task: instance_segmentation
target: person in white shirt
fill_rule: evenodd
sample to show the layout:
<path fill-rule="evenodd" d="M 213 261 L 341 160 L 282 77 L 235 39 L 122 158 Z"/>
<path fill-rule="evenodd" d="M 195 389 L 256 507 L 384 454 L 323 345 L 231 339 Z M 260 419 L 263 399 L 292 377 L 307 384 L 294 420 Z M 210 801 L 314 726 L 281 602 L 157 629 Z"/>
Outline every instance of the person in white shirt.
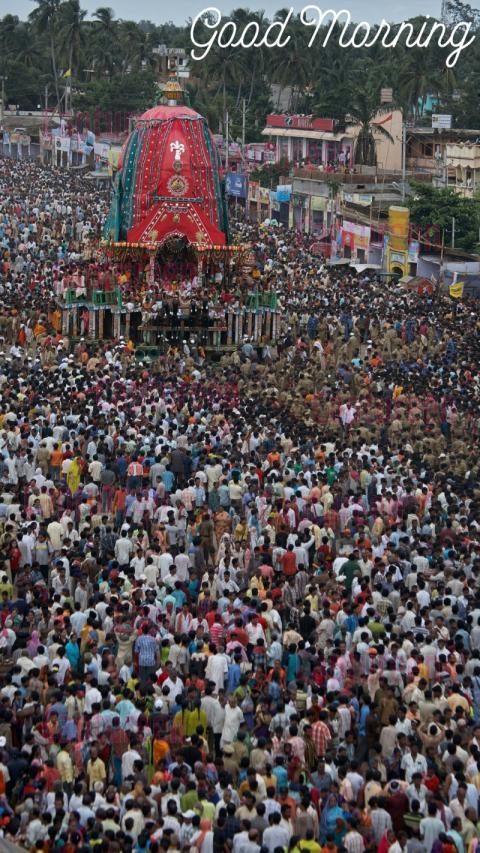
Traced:
<path fill-rule="evenodd" d="M 145 576 L 145 558 L 141 549 L 138 548 L 135 556 L 131 559 L 130 566 L 133 567 L 135 580 L 139 580 L 143 574 Z"/>
<path fill-rule="evenodd" d="M 264 631 L 262 626 L 259 622 L 257 616 L 253 616 L 247 625 L 246 630 L 250 644 L 256 645 L 259 639 L 266 640 Z"/>
<path fill-rule="evenodd" d="M 94 704 L 98 703 L 102 704 L 102 696 L 100 692 L 97 687 L 97 683 L 96 679 L 92 679 L 90 683 L 86 688 L 84 702 L 84 707 L 85 713 L 92 714 L 92 709 Z"/>
<path fill-rule="evenodd" d="M 48 826 L 41 821 L 40 817 L 40 813 L 38 809 L 34 808 L 31 813 L 31 818 L 26 830 L 25 837 L 29 848 L 33 848 L 37 841 L 43 841 L 47 836 Z"/>
<path fill-rule="evenodd" d="M 66 674 L 70 669 L 70 663 L 68 659 L 65 655 L 65 649 L 61 647 L 57 651 L 57 656 L 53 659 L 51 667 L 56 681 L 59 686 L 64 684 Z"/>
<path fill-rule="evenodd" d="M 144 568 L 143 573 L 145 575 L 147 586 L 156 587 L 158 582 L 159 570 L 158 566 L 153 561 L 152 557 L 148 557 Z"/>
<path fill-rule="evenodd" d="M 445 830 L 443 822 L 438 815 L 437 811 L 437 807 L 435 803 L 428 803 L 428 815 L 421 820 L 419 825 L 420 837 L 423 840 L 427 853 L 431 853 L 430 852 L 434 843 Z"/>
<path fill-rule="evenodd" d="M 170 552 L 167 551 L 160 555 L 159 560 L 159 566 L 161 579 L 164 580 L 166 576 L 170 573 L 170 568 L 173 563 L 174 565 L 174 558 Z"/>
<path fill-rule="evenodd" d="M 188 556 L 184 553 L 183 548 L 179 548 L 179 552 L 176 556 L 174 560 L 175 565 L 177 569 L 177 576 L 178 580 L 184 582 L 188 580 L 189 576 L 190 560 Z"/>
<path fill-rule="evenodd" d="M 55 551 L 60 551 L 62 547 L 62 541 L 64 534 L 64 530 L 60 522 L 53 520 L 48 524 L 47 529 L 48 534 L 51 544 Z"/>
<path fill-rule="evenodd" d="M 231 694 L 225 707 L 225 716 L 221 738 L 221 746 L 234 741 L 237 735 L 240 724 L 244 721 L 244 716 L 242 710 L 238 707 L 236 697 Z"/>
<path fill-rule="evenodd" d="M 125 567 L 129 565 L 130 559 L 134 549 L 133 543 L 127 536 L 127 531 L 124 530 L 115 544 L 115 557 L 118 561 L 120 567 Z"/>
<path fill-rule="evenodd" d="M 410 784 L 415 773 L 421 773 L 422 777 L 426 776 L 427 770 L 427 763 L 425 757 L 419 753 L 417 745 L 413 742 L 410 743 L 410 751 L 403 756 L 401 763 L 402 770 L 405 770 L 405 775 L 406 781 Z"/>
<path fill-rule="evenodd" d="M 288 830 L 283 826 L 281 826 L 281 812 L 274 812 L 270 814 L 269 819 L 270 826 L 264 830 L 262 841 L 263 845 L 269 853 L 275 853 L 276 848 L 288 849 L 290 838 Z"/>
<path fill-rule="evenodd" d="M 134 771 L 134 765 L 135 761 L 142 761 L 141 756 L 139 752 L 131 746 L 122 756 L 122 779 L 125 783 L 129 776 L 133 775 Z"/>

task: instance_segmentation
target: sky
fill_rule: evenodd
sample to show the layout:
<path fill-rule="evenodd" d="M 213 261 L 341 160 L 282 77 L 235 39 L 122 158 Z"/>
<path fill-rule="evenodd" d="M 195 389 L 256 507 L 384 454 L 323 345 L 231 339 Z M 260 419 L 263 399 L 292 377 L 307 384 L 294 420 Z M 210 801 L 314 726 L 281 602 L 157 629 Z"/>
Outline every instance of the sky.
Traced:
<path fill-rule="evenodd" d="M 148 19 L 157 24 L 170 20 L 179 25 L 184 24 L 187 18 L 194 17 L 210 3 L 220 9 L 223 14 L 228 15 L 232 8 L 244 7 L 262 9 L 270 16 L 280 8 L 288 7 L 288 3 L 281 0 L 266 0 L 260 3 L 234 2 L 215 2 L 215 0 L 178 0 L 174 3 L 168 3 L 163 0 L 141 0 L 137 4 L 127 0 L 81 0 L 81 6 L 90 13 L 102 6 L 111 6 L 117 17 L 132 20 Z M 355 21 L 365 20 L 371 23 L 379 21 L 384 15 L 389 22 L 397 22 L 418 15 L 440 16 L 441 0 L 390 0 L 389 6 L 370 0 L 347 0 L 343 3 L 324 2 L 316 0 L 316 4 L 323 10 L 347 8 Z M 36 5 L 30 0 L 0 0 L 0 17 L 8 13 L 15 14 L 24 19 Z M 292 4 L 295 11 L 299 11 L 314 0 L 305 0 L 305 2 Z"/>

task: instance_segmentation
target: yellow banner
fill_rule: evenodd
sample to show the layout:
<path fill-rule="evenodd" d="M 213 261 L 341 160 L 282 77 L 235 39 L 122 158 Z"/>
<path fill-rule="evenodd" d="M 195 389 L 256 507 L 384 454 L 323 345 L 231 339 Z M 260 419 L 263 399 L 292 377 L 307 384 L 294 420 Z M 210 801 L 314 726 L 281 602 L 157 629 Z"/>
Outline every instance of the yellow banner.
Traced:
<path fill-rule="evenodd" d="M 457 299 L 463 297 L 464 286 L 464 282 L 457 282 L 449 286 L 449 295 L 453 298 Z"/>

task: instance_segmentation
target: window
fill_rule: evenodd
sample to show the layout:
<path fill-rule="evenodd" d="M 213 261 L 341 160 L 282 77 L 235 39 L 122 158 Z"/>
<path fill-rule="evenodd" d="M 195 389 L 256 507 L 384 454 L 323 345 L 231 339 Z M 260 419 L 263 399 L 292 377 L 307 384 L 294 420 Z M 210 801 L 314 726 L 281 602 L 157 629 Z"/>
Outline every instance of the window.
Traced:
<path fill-rule="evenodd" d="M 300 138 L 293 138 L 292 143 L 292 159 L 295 161 L 301 161 L 303 154 L 303 140 Z"/>
<path fill-rule="evenodd" d="M 312 210 L 312 233 L 318 233 L 322 232 L 323 228 L 324 218 L 324 212 L 321 210 Z"/>
<path fill-rule="evenodd" d="M 307 152 L 308 159 L 314 164 L 322 164 L 322 142 L 315 140 L 308 140 L 308 145 Z"/>
<path fill-rule="evenodd" d="M 422 155 L 426 157 L 432 157 L 433 155 L 433 143 L 422 143 Z"/>

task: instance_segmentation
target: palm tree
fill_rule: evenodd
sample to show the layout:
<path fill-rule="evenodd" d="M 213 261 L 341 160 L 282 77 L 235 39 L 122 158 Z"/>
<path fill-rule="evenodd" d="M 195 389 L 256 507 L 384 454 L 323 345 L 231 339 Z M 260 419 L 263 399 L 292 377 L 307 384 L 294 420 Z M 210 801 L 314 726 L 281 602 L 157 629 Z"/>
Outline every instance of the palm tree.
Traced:
<path fill-rule="evenodd" d="M 56 39 L 59 9 L 61 0 L 34 0 L 38 7 L 30 13 L 29 18 L 33 23 L 39 34 L 47 34 L 49 39 L 50 55 L 53 76 L 57 103 L 57 109 L 60 102 L 58 79 L 56 47 Z"/>
<path fill-rule="evenodd" d="M 354 89 L 353 80 L 354 74 L 353 65 L 345 61 L 344 56 L 338 55 L 330 62 L 323 64 L 319 67 L 316 82 L 316 91 L 313 106 L 313 113 L 342 121 L 348 111 L 349 103 Z"/>
<path fill-rule="evenodd" d="M 291 38 L 287 51 L 283 50 L 279 51 L 283 54 L 278 64 L 272 50 L 270 58 L 270 72 L 272 82 L 279 84 L 282 90 L 289 86 L 291 90 L 289 108 L 294 111 L 298 109 L 300 99 L 306 88 L 312 81 L 312 68 L 305 28 L 300 25 L 298 19 L 291 23 L 290 32 Z"/>
<path fill-rule="evenodd" d="M 20 26 L 19 17 L 9 14 L 3 17 L 0 21 L 0 53 L 3 60 L 12 52 L 12 48 L 15 43 Z"/>
<path fill-rule="evenodd" d="M 97 20 L 97 29 L 103 33 L 111 37 L 115 40 L 117 40 L 117 23 L 115 20 L 115 13 L 110 7 L 99 7 L 94 14 L 94 16 Z"/>
<path fill-rule="evenodd" d="M 123 57 L 122 67 L 124 71 L 133 69 L 141 71 L 148 67 L 152 67 L 154 63 L 154 56 L 152 52 L 153 42 L 151 34 L 145 31 L 135 22 L 121 20 L 118 26 L 118 36 L 120 44 L 120 50 Z"/>
<path fill-rule="evenodd" d="M 423 49 L 417 48 L 409 51 L 402 64 L 398 80 L 398 86 L 400 97 L 405 103 L 410 114 L 416 122 L 422 113 L 426 97 L 429 93 L 436 90 L 436 82 L 438 78 L 438 67 L 432 64 L 432 55 Z"/>
<path fill-rule="evenodd" d="M 80 6 L 79 0 L 66 0 L 61 6 L 61 16 L 60 35 L 63 43 L 68 46 L 67 66 L 71 71 L 73 76 L 77 76 L 82 50 L 85 44 L 84 20 L 86 16 L 86 11 L 82 10 Z"/>
<path fill-rule="evenodd" d="M 115 64 L 119 61 L 120 54 L 118 32 L 118 24 L 115 19 L 115 15 L 112 9 L 108 7 L 99 7 L 94 14 L 95 21 L 94 28 L 96 39 L 94 45 L 94 53 L 92 61 L 93 65 L 104 71 L 107 75 L 112 75 Z"/>
<path fill-rule="evenodd" d="M 359 132 L 355 143 L 354 162 L 360 165 L 376 165 L 376 149 L 375 134 L 379 134 L 393 143 L 393 138 L 383 125 L 379 124 L 378 120 L 380 116 L 390 112 L 391 107 L 381 107 L 379 103 L 379 93 L 378 88 L 371 85 L 366 81 L 363 88 L 359 86 L 355 89 L 349 109 L 349 115 L 345 125 L 350 127 L 354 126 L 359 127 Z"/>
<path fill-rule="evenodd" d="M 27 67 L 32 68 L 37 68 L 42 65 L 42 52 L 37 40 L 34 36 L 31 25 L 27 22 L 22 25 L 22 36 L 16 58 L 20 62 Z"/>

